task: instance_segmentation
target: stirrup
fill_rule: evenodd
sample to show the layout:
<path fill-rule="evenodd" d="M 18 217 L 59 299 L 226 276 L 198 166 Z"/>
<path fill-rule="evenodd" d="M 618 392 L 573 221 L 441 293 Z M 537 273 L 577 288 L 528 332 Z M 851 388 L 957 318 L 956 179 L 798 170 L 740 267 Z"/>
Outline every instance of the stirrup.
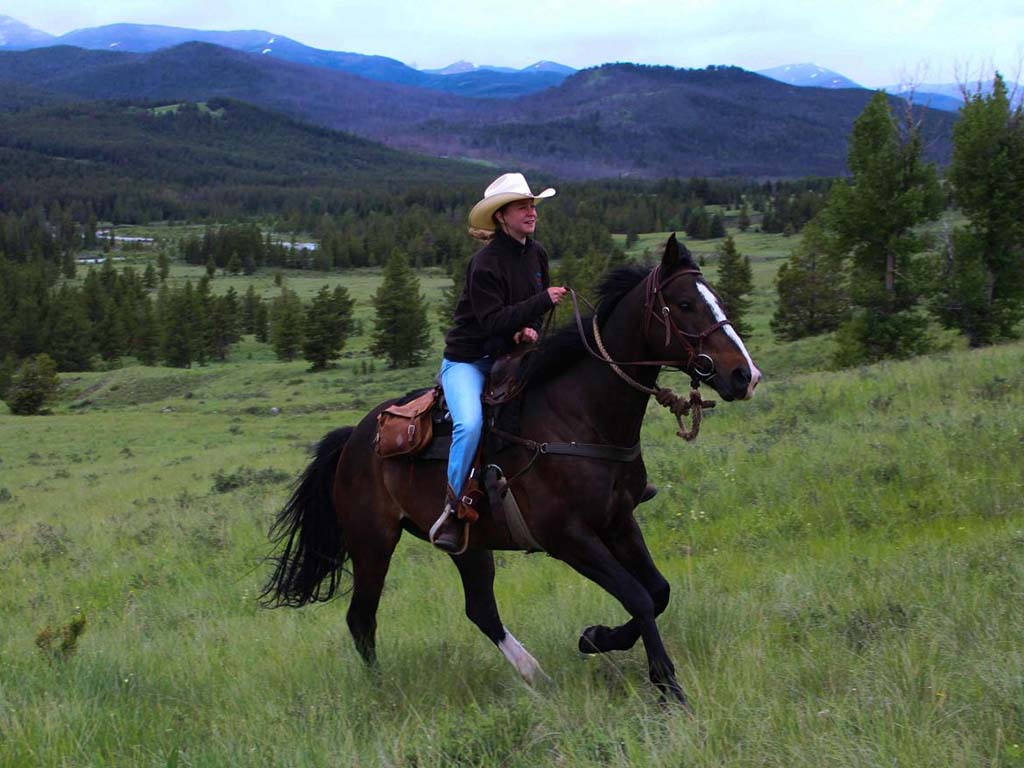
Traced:
<path fill-rule="evenodd" d="M 449 552 L 449 551 L 439 546 L 436 541 L 437 535 L 449 516 L 458 520 L 456 514 L 452 509 L 450 505 L 446 504 L 444 509 L 439 517 L 431 527 L 428 534 L 428 541 L 439 549 L 451 555 L 461 555 L 467 551 L 469 542 L 469 530 L 470 526 L 468 522 L 463 522 L 463 534 L 462 545 L 458 550 Z"/>

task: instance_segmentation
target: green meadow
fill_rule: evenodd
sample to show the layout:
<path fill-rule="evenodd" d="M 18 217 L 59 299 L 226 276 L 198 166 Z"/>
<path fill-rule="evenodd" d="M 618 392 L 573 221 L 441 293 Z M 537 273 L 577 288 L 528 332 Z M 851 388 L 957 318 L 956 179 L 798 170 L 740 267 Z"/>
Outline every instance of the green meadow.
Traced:
<path fill-rule="evenodd" d="M 323 433 L 359 419 L 375 402 L 432 381 L 442 346 L 437 333 L 429 363 L 393 372 L 366 353 L 379 271 L 283 274 L 284 284 L 308 297 L 324 284 L 349 286 L 363 327 L 334 368 L 311 374 L 305 362 L 278 362 L 266 346 L 245 338 L 226 361 L 186 370 L 135 366 L 62 376 L 63 397 L 48 416 L 0 418 L 0 766 L 673 766 L 1024 766 L 1024 342 L 969 352 L 957 340 L 938 335 L 940 351 L 915 360 L 829 372 L 829 337 L 781 345 L 769 334 L 774 272 L 795 239 L 751 233 L 737 237 L 738 250 L 752 256 L 756 285 L 749 348 L 766 377 L 753 401 L 718 405 L 692 445 L 677 438 L 671 416 L 652 405 L 642 434 L 649 473 L 662 492 L 637 511 L 652 551 L 673 587 L 671 604 L 658 622 L 696 715 L 663 707 L 648 680 L 643 649 L 585 658 L 575 648 L 581 628 L 625 619 L 616 601 L 560 563 L 540 554 L 499 553 L 496 591 L 505 624 L 535 656 L 552 680 L 533 690 L 464 616 L 460 579 L 446 556 L 407 536 L 396 552 L 378 616 L 379 670 L 365 669 L 344 626 L 345 600 L 298 609 L 261 610 L 256 598 L 269 573 L 267 529 Z M 214 279 L 213 289 L 275 293 L 272 275 Z M 435 302 L 448 280 L 439 272 L 421 274 L 424 293 Z M 708 256 L 707 274 L 714 279 L 714 243 L 688 244 Z M 661 381 L 682 390 L 687 380 L 668 372 Z M 665 236 L 641 236 L 635 256 Z M 203 273 L 176 264 L 174 281 Z"/>

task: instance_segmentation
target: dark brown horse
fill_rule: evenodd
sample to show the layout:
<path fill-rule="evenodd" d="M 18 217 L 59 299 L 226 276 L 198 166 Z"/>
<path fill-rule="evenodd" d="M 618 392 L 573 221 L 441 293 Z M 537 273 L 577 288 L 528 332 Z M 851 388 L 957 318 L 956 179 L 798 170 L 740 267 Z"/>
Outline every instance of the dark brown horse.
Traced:
<path fill-rule="evenodd" d="M 519 422 L 520 436 L 537 442 L 586 443 L 626 448 L 638 445 L 649 393 L 662 364 L 677 367 L 706 382 L 726 400 L 750 399 L 761 375 L 687 251 L 671 236 L 660 265 L 652 270 L 629 266 L 613 272 L 603 283 L 597 312 L 598 340 L 588 324 L 562 330 L 543 340 L 532 356 Z M 403 530 L 424 539 L 442 504 L 446 479 L 444 462 L 414 462 L 379 458 L 374 449 L 376 418 L 384 403 L 356 425 L 327 434 L 276 524 L 274 534 L 282 549 L 264 595 L 268 605 L 298 605 L 331 599 L 339 589 L 345 561 L 351 562 L 352 594 L 346 622 L 365 661 L 375 663 L 376 612 L 391 558 Z M 503 466 L 532 537 L 549 555 L 563 561 L 619 599 L 630 619 L 618 627 L 594 626 L 584 629 L 578 645 L 585 654 L 629 649 L 642 637 L 647 654 L 650 678 L 665 697 L 687 704 L 655 622 L 669 601 L 670 585 L 655 567 L 633 513 L 648 479 L 642 457 L 619 461 L 570 455 L 539 455 L 527 447 L 513 444 L 490 458 Z M 466 614 L 529 682 L 543 675 L 538 663 L 501 623 L 493 590 L 495 572 L 492 550 L 519 549 L 500 509 L 486 513 L 473 525 L 468 552 L 452 557 L 463 581 Z M 587 351 L 602 342 L 605 355 L 618 362 L 624 377 Z"/>

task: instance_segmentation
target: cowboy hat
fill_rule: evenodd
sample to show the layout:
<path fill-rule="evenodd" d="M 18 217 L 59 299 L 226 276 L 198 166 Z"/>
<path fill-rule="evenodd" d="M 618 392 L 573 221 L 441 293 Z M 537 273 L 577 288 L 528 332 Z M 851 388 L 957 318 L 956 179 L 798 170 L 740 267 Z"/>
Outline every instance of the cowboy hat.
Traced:
<path fill-rule="evenodd" d="M 499 177 L 486 188 L 483 198 L 472 209 L 469 216 L 469 224 L 473 229 L 488 230 L 494 230 L 495 224 L 493 214 L 503 206 L 514 201 L 532 198 L 535 202 L 555 195 L 556 191 L 552 188 L 548 188 L 537 194 L 532 193 L 522 173 L 507 173 Z"/>

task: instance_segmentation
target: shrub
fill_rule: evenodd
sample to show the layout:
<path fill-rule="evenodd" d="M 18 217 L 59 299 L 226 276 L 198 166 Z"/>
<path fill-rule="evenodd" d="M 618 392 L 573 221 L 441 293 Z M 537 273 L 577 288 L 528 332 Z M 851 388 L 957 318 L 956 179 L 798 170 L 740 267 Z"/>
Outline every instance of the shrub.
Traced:
<path fill-rule="evenodd" d="M 41 629 L 36 635 L 35 644 L 50 663 L 69 659 L 76 652 L 79 639 L 86 629 L 86 614 L 78 612 L 72 617 L 69 623 L 59 628 L 48 626 Z"/>
<path fill-rule="evenodd" d="M 31 415 L 39 413 L 47 404 L 56 400 L 60 383 L 55 362 L 47 354 L 39 354 L 23 361 L 12 378 L 4 399 L 12 413 L 19 415 Z"/>

